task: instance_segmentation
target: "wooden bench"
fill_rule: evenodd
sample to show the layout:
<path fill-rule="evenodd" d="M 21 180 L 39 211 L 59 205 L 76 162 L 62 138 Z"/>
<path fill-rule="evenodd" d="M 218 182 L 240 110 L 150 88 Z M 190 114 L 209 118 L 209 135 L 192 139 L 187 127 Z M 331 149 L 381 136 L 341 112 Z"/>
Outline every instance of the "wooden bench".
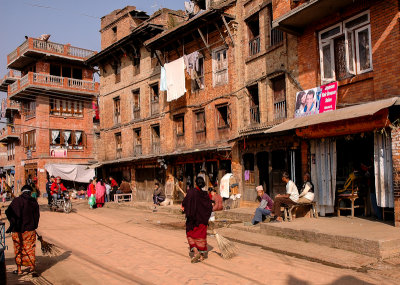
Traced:
<path fill-rule="evenodd" d="M 126 194 L 122 193 L 124 194 L 114 194 L 114 201 L 115 203 L 124 202 L 131 202 L 133 198 L 133 194 L 131 193 L 124 193 Z"/>
<path fill-rule="evenodd" d="M 293 218 L 292 211 L 297 208 L 303 206 L 311 206 L 311 211 L 310 213 L 312 218 L 318 218 L 318 215 L 316 202 L 312 201 L 314 202 L 305 203 L 301 203 L 289 206 L 284 205 L 284 220 L 289 222 L 293 220 Z"/>

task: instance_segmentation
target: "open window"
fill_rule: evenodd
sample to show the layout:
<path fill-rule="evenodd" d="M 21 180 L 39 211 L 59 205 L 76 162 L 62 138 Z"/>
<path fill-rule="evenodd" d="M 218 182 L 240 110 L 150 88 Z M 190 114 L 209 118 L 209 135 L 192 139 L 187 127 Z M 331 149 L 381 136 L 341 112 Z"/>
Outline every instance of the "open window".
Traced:
<path fill-rule="evenodd" d="M 204 59 L 202 55 L 199 55 L 199 60 L 198 58 L 199 64 L 199 70 L 198 72 L 194 71 L 194 79 L 192 79 L 192 91 L 197 91 L 205 88 L 204 79 Z"/>
<path fill-rule="evenodd" d="M 136 89 L 138 90 L 133 90 L 132 93 L 133 113 L 133 120 L 141 119 L 140 118 L 140 89 Z"/>
<path fill-rule="evenodd" d="M 113 99 L 114 103 L 114 124 L 120 124 L 121 122 L 121 110 L 120 101 L 120 97 L 117 97 Z"/>
<path fill-rule="evenodd" d="M 214 50 L 212 53 L 213 57 L 212 55 L 213 61 L 212 59 L 213 71 L 213 85 L 215 86 L 219 86 L 224 85 L 228 83 L 228 49 L 224 47 Z"/>
<path fill-rule="evenodd" d="M 151 105 L 151 115 L 159 114 L 160 109 L 159 96 L 159 84 L 157 83 L 150 85 L 150 89 Z"/>
<path fill-rule="evenodd" d="M 274 97 L 274 119 L 277 120 L 285 119 L 287 117 L 286 100 L 286 84 L 285 75 L 281 75 L 272 79 L 271 78 Z"/>
<path fill-rule="evenodd" d="M 54 149 L 61 148 L 65 148 L 71 150 L 82 150 L 86 144 L 86 135 L 83 131 L 77 130 L 59 130 L 53 129 L 51 130 L 50 131 L 50 147 Z"/>
<path fill-rule="evenodd" d="M 321 75 L 322 83 L 325 84 L 337 80 L 339 81 L 348 78 L 357 74 L 361 74 L 367 72 L 372 71 L 372 51 L 371 42 L 370 19 L 369 11 L 366 11 L 342 22 L 336 24 L 319 32 L 319 45 L 320 55 Z"/>
<path fill-rule="evenodd" d="M 36 149 L 36 130 L 32 130 L 32 131 L 25 132 L 23 135 L 24 139 L 23 141 L 24 145 L 24 148 L 28 151 L 35 151 Z"/>
<path fill-rule="evenodd" d="M 158 124 L 151 126 L 151 134 L 152 152 L 154 154 L 159 154 L 160 152 L 160 125 Z"/>
<path fill-rule="evenodd" d="M 116 151 L 116 159 L 120 159 L 122 156 L 122 137 L 120 132 L 115 134 Z"/>
<path fill-rule="evenodd" d="M 230 111 L 228 103 L 223 105 L 220 105 L 216 106 L 217 114 L 217 125 L 218 129 L 230 128 Z"/>
<path fill-rule="evenodd" d="M 29 119 L 35 117 L 36 115 L 36 101 L 24 101 L 22 107 L 23 105 L 23 114 L 25 115 L 25 119 Z"/>
<path fill-rule="evenodd" d="M 261 52 L 260 34 L 259 15 L 257 12 L 256 14 L 246 21 L 248 33 L 249 47 L 249 55 L 252 56 L 257 54 Z"/>
<path fill-rule="evenodd" d="M 247 89 L 249 94 L 250 100 L 250 107 L 249 105 L 250 111 L 250 122 L 251 124 L 255 124 L 260 123 L 259 103 L 259 100 L 258 85 L 256 84 L 252 86 L 249 86 Z"/>
<path fill-rule="evenodd" d="M 137 128 L 133 130 L 134 142 L 134 155 L 137 156 L 141 155 L 142 153 L 142 139 L 141 128 Z"/>

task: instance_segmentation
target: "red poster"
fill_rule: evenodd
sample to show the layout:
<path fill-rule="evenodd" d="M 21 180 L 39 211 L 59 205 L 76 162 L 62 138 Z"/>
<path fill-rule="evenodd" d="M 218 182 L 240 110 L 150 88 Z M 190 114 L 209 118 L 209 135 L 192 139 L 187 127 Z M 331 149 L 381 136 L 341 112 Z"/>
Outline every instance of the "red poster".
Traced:
<path fill-rule="evenodd" d="M 321 89 L 320 100 L 319 113 L 322 113 L 328 111 L 335 110 L 336 108 L 337 94 L 338 83 L 337 82 L 333 82 L 328 84 L 327 84 L 320 87 Z"/>

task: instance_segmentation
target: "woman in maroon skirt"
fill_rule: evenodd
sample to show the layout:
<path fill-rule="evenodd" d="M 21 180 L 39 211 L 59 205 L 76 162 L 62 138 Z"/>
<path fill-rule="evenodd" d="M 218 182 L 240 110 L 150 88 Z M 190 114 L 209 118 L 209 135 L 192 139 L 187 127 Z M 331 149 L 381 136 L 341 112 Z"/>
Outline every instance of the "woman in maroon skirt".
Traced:
<path fill-rule="evenodd" d="M 186 217 L 186 231 L 187 239 L 189 244 L 190 250 L 194 252 L 194 255 L 191 261 L 193 263 L 203 260 L 204 256 L 207 251 L 207 231 L 208 221 L 211 215 L 212 209 L 212 204 L 207 191 L 205 188 L 205 182 L 203 177 L 196 177 L 196 187 L 188 191 L 182 203 Z"/>

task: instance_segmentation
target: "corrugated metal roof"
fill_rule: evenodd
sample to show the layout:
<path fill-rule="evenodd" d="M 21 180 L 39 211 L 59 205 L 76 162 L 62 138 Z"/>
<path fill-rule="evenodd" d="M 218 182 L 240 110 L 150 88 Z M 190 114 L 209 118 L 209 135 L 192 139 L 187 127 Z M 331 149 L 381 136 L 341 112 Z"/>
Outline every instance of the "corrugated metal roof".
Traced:
<path fill-rule="evenodd" d="M 400 105 L 400 97 L 395 97 L 386 99 L 362 104 L 358 105 L 335 110 L 327 112 L 320 114 L 313 115 L 297 118 L 291 119 L 280 124 L 264 132 L 265 134 L 274 133 L 295 129 L 308 126 L 313 125 L 344 120 L 360 117 L 369 116 L 374 114 L 383 109 L 390 107 L 394 105 Z"/>

